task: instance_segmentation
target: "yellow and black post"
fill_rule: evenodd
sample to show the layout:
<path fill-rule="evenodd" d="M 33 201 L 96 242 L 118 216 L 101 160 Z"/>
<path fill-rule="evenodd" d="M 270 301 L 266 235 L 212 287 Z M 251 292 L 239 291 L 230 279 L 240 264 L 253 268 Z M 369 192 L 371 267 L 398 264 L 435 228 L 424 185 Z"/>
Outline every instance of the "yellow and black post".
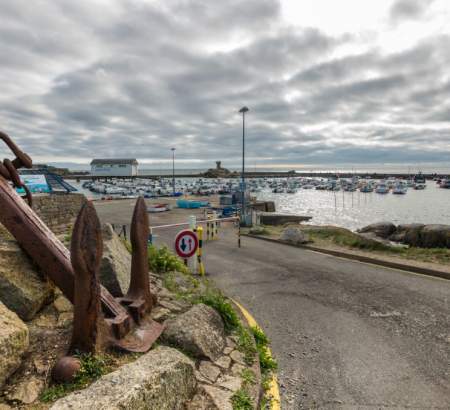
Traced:
<path fill-rule="evenodd" d="M 203 236 L 203 227 L 199 226 L 197 227 L 198 247 L 197 254 L 198 268 L 198 272 L 201 276 L 205 275 L 205 270 L 204 265 L 202 259 Z"/>

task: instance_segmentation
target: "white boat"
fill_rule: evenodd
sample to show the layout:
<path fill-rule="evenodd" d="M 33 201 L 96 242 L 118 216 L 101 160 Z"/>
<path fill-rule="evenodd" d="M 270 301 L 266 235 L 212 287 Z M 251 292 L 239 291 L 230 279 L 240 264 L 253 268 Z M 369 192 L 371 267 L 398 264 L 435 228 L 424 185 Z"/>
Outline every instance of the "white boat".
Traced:
<path fill-rule="evenodd" d="M 378 183 L 375 189 L 375 192 L 381 194 L 385 194 L 389 193 L 389 187 L 384 181 L 380 181 L 382 182 Z"/>
<path fill-rule="evenodd" d="M 147 207 L 147 211 L 150 213 L 164 212 L 170 210 L 170 206 L 167 204 L 153 204 Z"/>
<path fill-rule="evenodd" d="M 395 184 L 392 191 L 393 194 L 402 195 L 407 193 L 407 188 L 403 183 L 399 182 Z"/>

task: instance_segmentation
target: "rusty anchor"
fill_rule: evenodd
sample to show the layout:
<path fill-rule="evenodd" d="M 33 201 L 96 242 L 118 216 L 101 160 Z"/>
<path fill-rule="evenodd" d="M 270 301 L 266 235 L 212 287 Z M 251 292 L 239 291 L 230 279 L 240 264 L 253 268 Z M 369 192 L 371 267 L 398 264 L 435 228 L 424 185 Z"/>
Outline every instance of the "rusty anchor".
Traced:
<path fill-rule="evenodd" d="M 94 352 L 113 347 L 132 352 L 146 352 L 162 332 L 164 327 L 151 319 L 150 313 L 156 297 L 150 293 L 148 270 L 147 241 L 149 230 L 149 223 L 144 198 L 138 198 L 135 208 L 131 228 L 132 262 L 130 285 L 127 294 L 121 298 L 115 298 L 99 283 L 98 271 L 102 253 L 102 241 L 100 225 L 94 206 L 89 202 L 83 206 L 78 216 L 74 227 L 70 253 L 25 201 L 24 202 L 8 182 L 10 180 L 15 188 L 21 184 L 17 170 L 21 167 L 31 167 L 31 159 L 16 146 L 6 134 L 0 132 L 0 137 L 11 149 L 17 157 L 14 161 L 5 160 L 0 167 L 0 222 L 8 229 L 25 251 L 49 278 L 60 288 L 63 293 L 74 305 L 74 326 L 69 352 Z M 76 361 L 65 358 L 66 365 L 77 367 Z M 29 203 L 31 203 L 31 193 L 25 189 Z M 61 372 L 67 372 L 67 368 L 62 367 Z"/>

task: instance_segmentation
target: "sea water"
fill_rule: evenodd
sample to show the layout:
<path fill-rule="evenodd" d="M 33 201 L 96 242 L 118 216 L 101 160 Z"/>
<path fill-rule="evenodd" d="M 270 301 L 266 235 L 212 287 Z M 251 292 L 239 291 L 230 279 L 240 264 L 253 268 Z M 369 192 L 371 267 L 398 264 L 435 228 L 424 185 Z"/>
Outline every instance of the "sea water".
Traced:
<path fill-rule="evenodd" d="M 354 230 L 375 222 L 388 221 L 396 224 L 411 223 L 438 224 L 450 224 L 450 189 L 442 189 L 433 181 L 428 181 L 425 190 L 415 190 L 410 187 L 405 195 L 396 195 L 391 192 L 387 194 L 337 191 L 328 191 L 309 189 L 300 189 L 294 194 L 275 194 L 268 191 L 258 193 L 258 199 L 274 201 L 278 212 L 313 216 L 310 224 L 325 225 L 335 225 Z"/>

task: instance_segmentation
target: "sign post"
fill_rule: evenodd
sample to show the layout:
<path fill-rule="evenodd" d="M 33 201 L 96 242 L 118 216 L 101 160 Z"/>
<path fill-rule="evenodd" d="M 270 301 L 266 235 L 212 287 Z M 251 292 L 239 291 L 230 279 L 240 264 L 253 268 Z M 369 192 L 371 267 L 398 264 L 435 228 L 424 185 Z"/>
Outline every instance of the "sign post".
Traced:
<path fill-rule="evenodd" d="M 198 239 L 196 234 L 191 230 L 183 230 L 178 233 L 175 239 L 175 250 L 178 255 L 184 260 L 187 266 L 187 260 L 195 254 L 198 248 Z"/>

